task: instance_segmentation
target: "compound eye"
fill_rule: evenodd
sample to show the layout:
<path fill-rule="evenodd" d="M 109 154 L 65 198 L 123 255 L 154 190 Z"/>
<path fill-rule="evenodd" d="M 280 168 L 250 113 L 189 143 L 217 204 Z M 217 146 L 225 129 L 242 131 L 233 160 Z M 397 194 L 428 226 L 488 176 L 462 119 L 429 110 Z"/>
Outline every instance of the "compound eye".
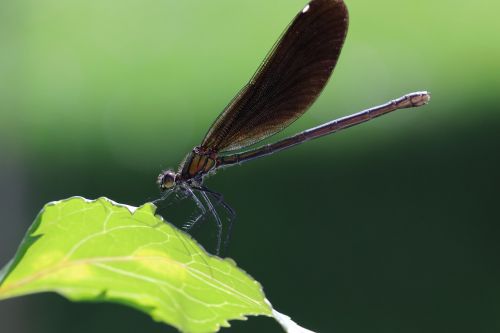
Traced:
<path fill-rule="evenodd" d="M 158 177 L 158 182 L 161 190 L 164 190 L 169 189 L 175 186 L 175 180 L 176 174 L 172 171 L 167 171 L 163 173 Z"/>
<path fill-rule="evenodd" d="M 174 178 L 169 175 L 163 178 L 162 187 L 166 188 L 170 188 L 174 186 L 175 182 L 174 183 Z"/>

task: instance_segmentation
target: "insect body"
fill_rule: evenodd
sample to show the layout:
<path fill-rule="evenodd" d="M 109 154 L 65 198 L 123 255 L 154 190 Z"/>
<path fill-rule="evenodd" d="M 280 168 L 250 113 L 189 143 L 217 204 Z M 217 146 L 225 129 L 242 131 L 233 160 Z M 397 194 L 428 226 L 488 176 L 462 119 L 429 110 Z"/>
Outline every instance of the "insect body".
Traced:
<path fill-rule="evenodd" d="M 162 172 L 158 177 L 158 183 L 166 198 L 173 192 L 180 192 L 194 200 L 201 213 L 195 221 L 210 213 L 214 218 L 218 227 L 217 254 L 221 245 L 222 223 L 216 208 L 222 205 L 232 218 L 235 213 L 224 201 L 221 195 L 205 187 L 202 182 L 206 176 L 221 168 L 241 163 L 295 146 L 299 144 L 367 121 L 398 109 L 416 107 L 426 104 L 431 96 L 426 92 L 411 93 L 382 105 L 375 107 L 326 123 L 273 143 L 252 149 L 247 148 L 281 131 L 305 113 L 318 97 L 329 79 L 339 57 L 346 36 L 348 25 L 348 12 L 343 0 L 311 0 L 297 15 L 251 79 L 228 105 L 211 126 L 201 144 L 193 149 L 181 165 L 178 171 L 168 170 Z"/>

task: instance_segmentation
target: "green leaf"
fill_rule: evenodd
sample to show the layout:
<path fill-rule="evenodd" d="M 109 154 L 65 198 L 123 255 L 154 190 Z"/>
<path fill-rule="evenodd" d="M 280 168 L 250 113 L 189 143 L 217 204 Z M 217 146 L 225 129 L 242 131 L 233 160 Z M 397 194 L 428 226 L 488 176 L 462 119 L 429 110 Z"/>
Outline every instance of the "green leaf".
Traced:
<path fill-rule="evenodd" d="M 156 320 L 170 324 L 184 332 L 215 332 L 222 326 L 229 326 L 228 319 L 244 319 L 249 315 L 275 315 L 258 282 L 237 267 L 231 259 L 223 259 L 207 254 L 190 236 L 170 225 L 154 214 L 156 207 L 150 203 L 137 208 L 118 204 L 104 198 L 92 201 L 76 197 L 46 205 L 28 231 L 13 260 L 0 271 L 0 299 L 41 292 L 54 291 L 74 301 L 109 301 L 128 305 L 147 313 Z"/>

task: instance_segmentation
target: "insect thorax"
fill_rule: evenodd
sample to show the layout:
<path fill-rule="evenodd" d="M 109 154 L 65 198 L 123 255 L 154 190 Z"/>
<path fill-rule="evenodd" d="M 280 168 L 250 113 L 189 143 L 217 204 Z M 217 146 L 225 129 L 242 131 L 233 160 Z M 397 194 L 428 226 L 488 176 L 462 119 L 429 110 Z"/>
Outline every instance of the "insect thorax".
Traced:
<path fill-rule="evenodd" d="M 215 152 L 206 150 L 201 147 L 195 147 L 185 160 L 181 168 L 180 175 L 183 180 L 187 180 L 199 178 L 201 180 L 202 177 L 215 170 L 217 154 Z"/>

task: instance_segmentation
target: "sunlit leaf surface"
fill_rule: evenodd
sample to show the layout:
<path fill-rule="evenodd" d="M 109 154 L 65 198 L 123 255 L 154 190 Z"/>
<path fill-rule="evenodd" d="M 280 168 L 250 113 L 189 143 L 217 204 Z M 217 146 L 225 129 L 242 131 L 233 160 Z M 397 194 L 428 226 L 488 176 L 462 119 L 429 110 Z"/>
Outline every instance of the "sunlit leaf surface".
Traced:
<path fill-rule="evenodd" d="M 244 319 L 248 315 L 263 315 L 272 316 L 272 310 L 265 298 L 260 285 L 228 259 L 223 259 L 207 254 L 191 237 L 165 222 L 159 217 L 154 215 L 155 205 L 146 204 L 138 208 L 120 205 L 104 198 L 92 201 L 76 197 L 46 205 L 28 232 L 15 257 L 0 273 L 0 299 L 47 291 L 54 291 L 72 300 L 108 301 L 126 304 L 149 314 L 156 320 L 170 324 L 184 332 L 215 332 L 222 326 L 228 326 L 229 319 Z"/>

